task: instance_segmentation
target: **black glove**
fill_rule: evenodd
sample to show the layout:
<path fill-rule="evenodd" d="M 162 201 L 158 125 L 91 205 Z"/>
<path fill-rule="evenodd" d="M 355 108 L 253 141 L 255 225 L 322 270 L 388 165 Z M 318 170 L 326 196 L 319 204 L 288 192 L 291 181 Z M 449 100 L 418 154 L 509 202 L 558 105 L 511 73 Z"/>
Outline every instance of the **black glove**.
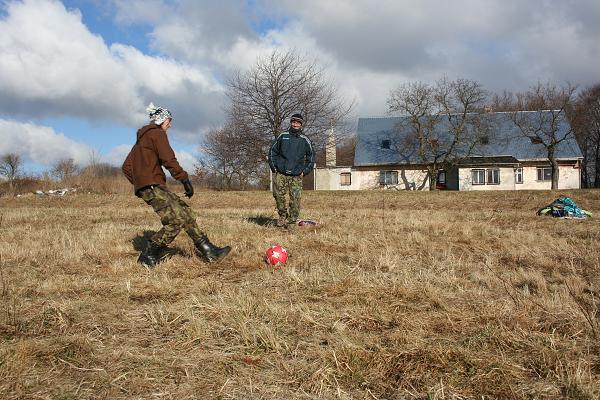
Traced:
<path fill-rule="evenodd" d="M 189 179 L 188 179 L 181 181 L 184 187 L 186 197 L 190 198 L 193 196 L 194 192 L 194 190 L 192 184 Z"/>

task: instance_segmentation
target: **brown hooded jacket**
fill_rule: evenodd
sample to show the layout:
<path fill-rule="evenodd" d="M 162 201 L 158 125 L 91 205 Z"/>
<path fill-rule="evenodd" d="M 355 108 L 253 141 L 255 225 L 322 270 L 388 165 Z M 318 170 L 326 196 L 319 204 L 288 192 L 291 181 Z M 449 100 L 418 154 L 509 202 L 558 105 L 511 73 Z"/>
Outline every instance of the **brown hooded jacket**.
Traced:
<path fill-rule="evenodd" d="M 139 189 L 152 185 L 158 185 L 166 188 L 166 177 L 161 165 L 166 168 L 174 179 L 181 181 L 188 179 L 188 174 L 179 164 L 173 151 L 169 143 L 166 132 L 158 125 L 152 123 L 141 128 L 137 132 L 137 141 L 123 163 L 122 170 L 126 177 L 134 186 L 134 191 L 137 193 Z"/>

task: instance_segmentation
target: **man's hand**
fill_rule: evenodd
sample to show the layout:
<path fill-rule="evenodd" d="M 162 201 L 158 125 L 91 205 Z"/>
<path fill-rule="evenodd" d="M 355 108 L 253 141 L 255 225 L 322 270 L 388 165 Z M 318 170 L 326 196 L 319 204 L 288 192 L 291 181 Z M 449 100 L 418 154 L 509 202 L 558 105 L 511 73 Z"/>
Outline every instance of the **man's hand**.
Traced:
<path fill-rule="evenodd" d="M 185 196 L 189 198 L 193 197 L 194 191 L 193 187 L 189 179 L 187 179 L 183 181 L 180 182 L 183 184 L 185 192 Z"/>

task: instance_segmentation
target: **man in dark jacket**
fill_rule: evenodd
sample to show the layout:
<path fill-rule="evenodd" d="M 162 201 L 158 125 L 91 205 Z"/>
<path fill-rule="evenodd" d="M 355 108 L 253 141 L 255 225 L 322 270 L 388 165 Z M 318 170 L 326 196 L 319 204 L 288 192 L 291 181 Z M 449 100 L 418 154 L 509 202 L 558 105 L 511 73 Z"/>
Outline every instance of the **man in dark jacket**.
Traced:
<path fill-rule="evenodd" d="M 314 166 L 314 154 L 311 142 L 302 132 L 303 118 L 301 114 L 293 114 L 290 120 L 290 128 L 279 135 L 270 147 L 268 158 L 270 169 L 274 173 L 273 182 L 273 195 L 275 199 L 279 217 L 277 223 L 278 227 L 289 226 L 295 226 L 300 212 L 300 203 L 302 191 L 302 178 L 310 173 Z M 289 193 L 289 212 L 286 206 L 285 193 Z"/>
<path fill-rule="evenodd" d="M 173 178 L 183 183 L 186 197 L 191 198 L 194 192 L 193 187 L 185 170 L 180 166 L 168 141 L 167 130 L 171 127 L 172 116 L 169 110 L 161 107 L 156 107 L 151 103 L 147 109 L 150 117 L 150 123 L 137 131 L 137 140 L 127 157 L 122 167 L 124 174 L 133 185 L 135 194 L 149 204 L 161 218 L 162 228 L 151 237 L 148 245 L 140 254 L 138 262 L 149 267 L 153 267 L 161 261 L 161 257 L 167 245 L 172 242 L 183 228 L 191 238 L 198 252 L 209 262 L 213 262 L 227 255 L 231 249 L 228 245 L 220 249 L 211 243 L 204 232 L 198 227 L 191 208 L 175 194 L 167 190 L 166 179 L 162 166 L 168 169 Z"/>

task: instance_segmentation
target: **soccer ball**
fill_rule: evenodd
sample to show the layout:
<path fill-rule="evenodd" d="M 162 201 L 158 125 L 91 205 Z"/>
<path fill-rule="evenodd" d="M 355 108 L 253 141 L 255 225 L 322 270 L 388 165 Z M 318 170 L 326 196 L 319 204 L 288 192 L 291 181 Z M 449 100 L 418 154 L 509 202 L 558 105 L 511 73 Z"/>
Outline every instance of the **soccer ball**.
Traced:
<path fill-rule="evenodd" d="M 274 245 L 267 249 L 265 258 L 265 262 L 273 266 L 280 264 L 285 264 L 287 261 L 289 255 L 286 249 L 279 245 Z"/>

